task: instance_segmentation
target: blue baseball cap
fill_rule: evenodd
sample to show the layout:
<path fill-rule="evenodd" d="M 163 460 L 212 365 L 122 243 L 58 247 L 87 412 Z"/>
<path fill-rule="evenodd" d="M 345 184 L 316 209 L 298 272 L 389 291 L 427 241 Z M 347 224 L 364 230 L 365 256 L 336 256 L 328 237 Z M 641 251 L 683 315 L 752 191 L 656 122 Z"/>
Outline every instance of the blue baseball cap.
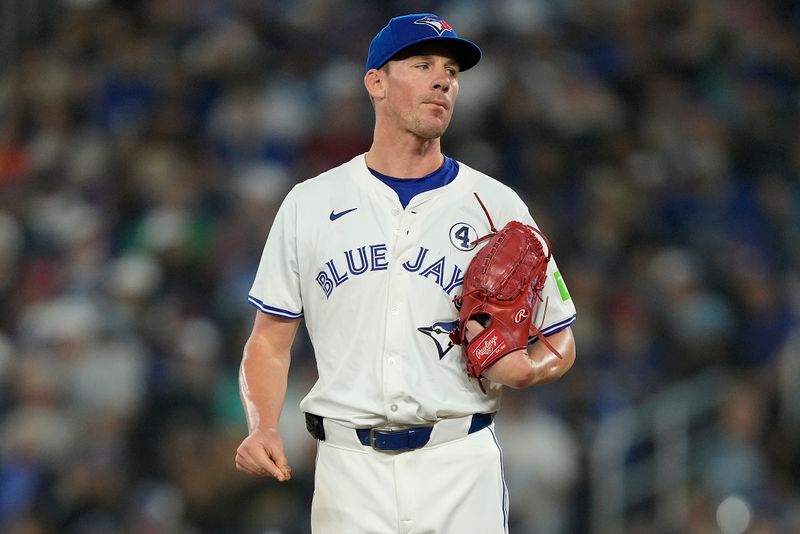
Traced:
<path fill-rule="evenodd" d="M 464 71 L 476 65 L 482 57 L 481 49 L 475 44 L 468 40 L 459 37 L 454 29 L 443 19 L 437 15 L 430 13 L 404 15 L 392 18 L 386 26 L 379 31 L 370 44 L 366 65 L 366 70 L 377 69 L 381 67 L 401 51 L 413 45 L 424 42 L 437 41 L 447 44 L 454 52 L 458 61 L 460 70 Z"/>

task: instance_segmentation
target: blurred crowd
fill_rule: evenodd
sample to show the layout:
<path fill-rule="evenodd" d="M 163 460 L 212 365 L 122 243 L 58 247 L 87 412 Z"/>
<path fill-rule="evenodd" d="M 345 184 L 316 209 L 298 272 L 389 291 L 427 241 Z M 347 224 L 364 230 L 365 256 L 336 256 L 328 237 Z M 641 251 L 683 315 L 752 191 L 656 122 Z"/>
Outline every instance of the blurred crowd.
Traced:
<path fill-rule="evenodd" d="M 587 533 L 591 486 L 587 466 L 594 428 L 606 418 L 707 369 L 723 369 L 732 382 L 691 457 L 691 524 L 676 532 L 743 532 L 719 523 L 721 502 L 746 503 L 749 533 L 800 532 L 800 406 L 796 392 L 800 351 L 800 5 L 790 0 L 448 0 L 444 1 L 270 0 L 52 0 L 47 16 L 19 44 L 14 59 L 0 70 L 0 530 L 11 533 L 223 533 L 298 534 L 307 532 L 315 443 L 305 432 L 297 404 L 315 377 L 314 355 L 304 333 L 296 342 L 283 426 L 295 477 L 288 483 L 252 479 L 234 471 L 234 452 L 247 431 L 237 391 L 238 363 L 256 311 L 245 302 L 273 216 L 289 187 L 368 149 L 373 115 L 361 81 L 368 42 L 389 17 L 411 11 L 435 11 L 484 49 L 481 65 L 462 75 L 459 102 L 443 151 L 507 183 L 522 195 L 551 241 L 577 308 L 577 364 L 563 380 L 536 389 L 509 392 L 498 428 L 505 445 L 513 533 Z M 630 532 L 661 532 L 641 508 L 632 512 Z"/>

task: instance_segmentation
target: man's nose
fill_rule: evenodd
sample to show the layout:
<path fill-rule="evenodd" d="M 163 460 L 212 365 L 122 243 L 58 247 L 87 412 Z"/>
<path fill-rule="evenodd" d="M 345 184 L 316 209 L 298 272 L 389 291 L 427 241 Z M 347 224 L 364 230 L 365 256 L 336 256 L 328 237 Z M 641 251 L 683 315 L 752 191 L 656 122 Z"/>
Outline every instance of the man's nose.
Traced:
<path fill-rule="evenodd" d="M 439 73 L 438 71 L 433 83 L 433 88 L 445 92 L 449 91 L 451 85 L 451 81 L 448 75 L 446 70 L 442 69 Z"/>

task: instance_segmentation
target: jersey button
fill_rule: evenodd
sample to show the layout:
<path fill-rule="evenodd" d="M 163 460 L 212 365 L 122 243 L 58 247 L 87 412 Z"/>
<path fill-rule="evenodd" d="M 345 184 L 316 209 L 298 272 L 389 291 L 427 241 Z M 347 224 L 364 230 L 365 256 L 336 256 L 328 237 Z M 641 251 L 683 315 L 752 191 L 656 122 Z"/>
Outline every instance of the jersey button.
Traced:
<path fill-rule="evenodd" d="M 400 209 L 397 207 L 393 207 L 391 211 L 392 214 L 394 215 L 398 215 L 400 213 Z"/>
<path fill-rule="evenodd" d="M 398 406 L 396 404 L 392 404 L 390 407 L 390 409 L 392 412 L 396 412 L 398 410 Z"/>
<path fill-rule="evenodd" d="M 399 313 L 399 309 L 396 307 L 395 307 L 391 309 L 391 313 L 393 316 L 397 316 Z"/>
<path fill-rule="evenodd" d="M 387 363 L 390 365 L 394 365 L 395 361 L 396 360 L 392 357 L 391 357 L 387 359 Z"/>

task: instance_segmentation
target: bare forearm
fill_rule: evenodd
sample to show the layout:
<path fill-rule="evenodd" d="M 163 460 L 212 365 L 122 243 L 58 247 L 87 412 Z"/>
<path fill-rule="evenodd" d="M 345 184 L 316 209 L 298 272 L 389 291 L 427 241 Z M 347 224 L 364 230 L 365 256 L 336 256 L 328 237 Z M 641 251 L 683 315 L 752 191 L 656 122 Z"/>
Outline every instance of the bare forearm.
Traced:
<path fill-rule="evenodd" d="M 270 354 L 251 340 L 247 343 L 240 368 L 239 377 L 240 395 L 247 419 L 249 432 L 259 429 L 277 428 L 281 413 L 287 388 L 289 364 L 289 358 L 285 355 Z"/>
<path fill-rule="evenodd" d="M 484 371 L 483 375 L 491 381 L 515 388 L 522 388 L 551 382 L 563 376 L 572 366 L 575 360 L 575 345 L 571 330 L 568 328 L 547 338 L 547 340 L 559 354 L 556 354 L 540 340 L 528 347 L 528 350 L 520 350 L 503 357 Z"/>
<path fill-rule="evenodd" d="M 299 322 L 279 319 L 258 313 L 253 331 L 245 345 L 239 374 L 240 396 L 246 415 L 250 432 L 262 429 L 277 429 L 286 393 L 291 354 L 291 347 Z"/>
<path fill-rule="evenodd" d="M 256 476 L 272 476 L 281 481 L 291 479 L 291 470 L 285 455 L 282 441 L 278 429 L 278 425 L 286 393 L 291 354 L 290 350 L 299 322 L 281 319 L 257 312 L 253 330 L 244 348 L 239 377 L 241 400 L 248 420 L 249 434 L 237 449 L 236 460 L 237 469 Z"/>

